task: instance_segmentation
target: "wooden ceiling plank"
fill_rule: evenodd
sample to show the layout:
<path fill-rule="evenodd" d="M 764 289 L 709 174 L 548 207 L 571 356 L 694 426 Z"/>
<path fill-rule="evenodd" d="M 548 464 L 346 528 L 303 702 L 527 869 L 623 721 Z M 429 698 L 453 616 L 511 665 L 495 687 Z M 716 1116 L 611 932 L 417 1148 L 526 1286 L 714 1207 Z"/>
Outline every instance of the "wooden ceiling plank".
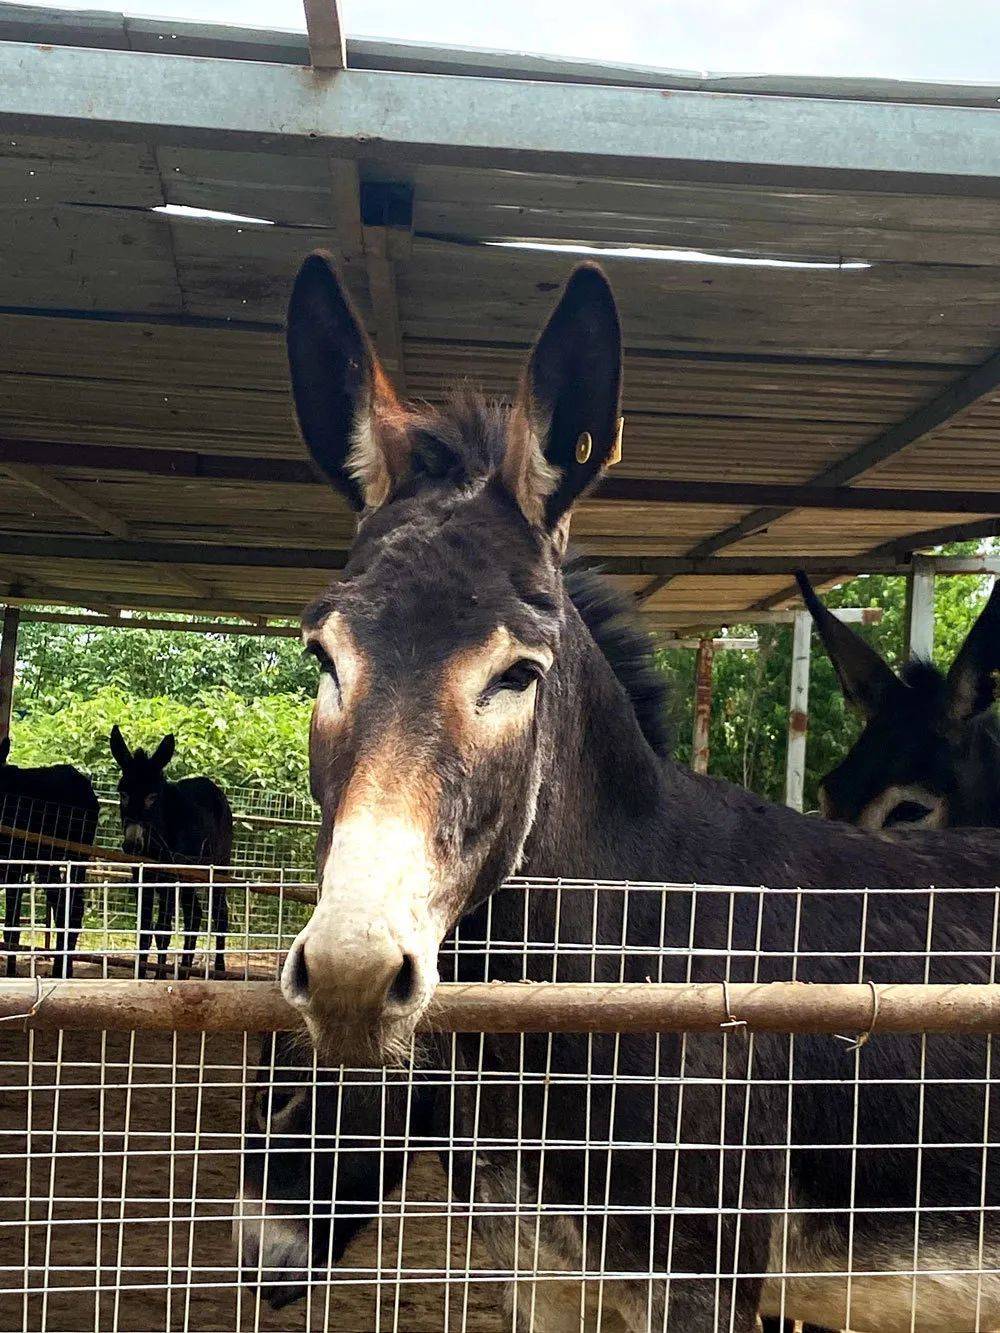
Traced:
<path fill-rule="evenodd" d="M 972 371 L 958 378 L 930 401 L 844 458 L 820 471 L 811 480 L 817 486 L 840 486 L 942 428 L 953 424 L 978 404 L 995 394 L 1000 386 L 1000 350 Z M 688 553 L 693 560 L 714 555 L 787 514 L 789 508 L 776 506 L 760 508 L 692 548 Z M 639 592 L 637 600 L 642 603 L 666 586 L 670 576 L 659 576 Z"/>

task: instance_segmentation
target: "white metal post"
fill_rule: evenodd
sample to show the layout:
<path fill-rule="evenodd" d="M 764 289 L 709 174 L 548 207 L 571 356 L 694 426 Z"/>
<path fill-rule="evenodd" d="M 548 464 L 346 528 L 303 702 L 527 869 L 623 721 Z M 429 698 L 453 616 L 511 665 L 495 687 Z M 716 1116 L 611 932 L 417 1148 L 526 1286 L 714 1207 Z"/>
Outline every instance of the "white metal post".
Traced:
<path fill-rule="evenodd" d="M 786 769 L 785 803 L 792 808 L 801 811 L 803 807 L 808 719 L 808 705 L 812 620 L 808 611 L 800 610 L 795 613 L 793 625 L 793 636 Z"/>
<path fill-rule="evenodd" d="M 935 568 L 933 562 L 918 556 L 913 559 L 911 572 L 908 577 L 907 657 L 931 660 L 933 654 L 934 626 Z"/>

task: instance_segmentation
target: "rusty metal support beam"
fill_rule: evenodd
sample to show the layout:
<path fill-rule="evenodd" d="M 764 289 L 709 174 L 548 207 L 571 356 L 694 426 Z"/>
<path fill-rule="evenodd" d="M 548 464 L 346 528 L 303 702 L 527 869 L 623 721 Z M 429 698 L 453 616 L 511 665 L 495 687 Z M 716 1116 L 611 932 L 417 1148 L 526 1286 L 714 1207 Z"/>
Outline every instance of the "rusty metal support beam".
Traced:
<path fill-rule="evenodd" d="M 10 735 L 10 728 L 20 614 L 19 607 L 7 605 L 4 609 L 0 642 L 0 740 Z"/>
<path fill-rule="evenodd" d="M 808 707 L 812 620 L 808 610 L 797 610 L 794 617 L 786 763 L 785 804 L 798 811 L 803 810 L 808 720 Z"/>
<path fill-rule="evenodd" d="M 711 639 L 702 639 L 698 645 L 695 669 L 695 691 L 693 717 L 691 767 L 695 772 L 708 773 L 710 753 L 710 732 L 713 680 L 714 647 Z"/>

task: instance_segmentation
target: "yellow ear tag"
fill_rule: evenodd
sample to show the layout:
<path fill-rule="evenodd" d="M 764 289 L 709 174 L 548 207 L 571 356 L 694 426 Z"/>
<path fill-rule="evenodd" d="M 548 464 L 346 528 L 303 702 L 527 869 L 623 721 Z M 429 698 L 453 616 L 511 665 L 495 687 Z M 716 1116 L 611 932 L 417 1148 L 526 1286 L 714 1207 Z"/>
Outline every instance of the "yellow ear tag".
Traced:
<path fill-rule="evenodd" d="M 592 438 L 589 432 L 585 431 L 580 434 L 577 441 L 575 453 L 576 461 L 580 464 L 584 464 L 590 459 L 592 451 Z"/>
<path fill-rule="evenodd" d="M 622 451 L 624 420 L 624 415 L 618 419 L 615 442 L 605 464 L 606 467 L 610 467 L 620 462 L 622 458 Z"/>

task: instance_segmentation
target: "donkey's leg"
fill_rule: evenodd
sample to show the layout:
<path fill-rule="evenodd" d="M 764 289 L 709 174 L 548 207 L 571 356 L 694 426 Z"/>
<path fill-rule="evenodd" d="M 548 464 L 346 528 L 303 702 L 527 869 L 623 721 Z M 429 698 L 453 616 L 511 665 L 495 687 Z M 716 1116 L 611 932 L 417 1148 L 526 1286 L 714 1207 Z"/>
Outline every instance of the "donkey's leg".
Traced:
<path fill-rule="evenodd" d="M 148 973 L 148 959 L 151 943 L 151 932 L 153 909 L 154 887 L 148 882 L 140 881 L 137 891 L 138 895 L 137 910 L 139 927 L 138 936 L 138 975 L 144 979 Z"/>
<path fill-rule="evenodd" d="M 69 901 L 65 884 L 58 879 L 53 879 L 46 876 L 45 889 L 47 922 L 51 924 L 52 932 L 52 953 L 51 975 L 57 977 L 70 974 L 66 969 L 68 958 L 67 950 Z M 44 876 L 39 870 L 38 878 L 40 883 Z"/>
<path fill-rule="evenodd" d="M 71 871 L 72 879 L 69 888 L 69 907 L 68 932 L 65 975 L 70 978 L 73 973 L 73 957 L 82 929 L 86 894 L 84 873 L 79 867 Z"/>
<path fill-rule="evenodd" d="M 20 925 L 22 905 L 23 881 L 16 879 L 6 884 L 5 909 L 4 946 L 6 954 L 6 976 L 11 977 L 16 976 L 17 955 L 20 945 Z"/>
<path fill-rule="evenodd" d="M 184 975 L 190 973 L 197 941 L 197 937 L 201 927 L 203 912 L 199 894 L 193 885 L 183 885 L 181 889 L 181 906 L 184 925 L 184 943 L 181 964 Z"/>
<path fill-rule="evenodd" d="M 159 888 L 157 921 L 154 930 L 157 952 L 156 976 L 161 978 L 167 975 L 168 954 L 171 937 L 174 931 L 176 914 L 176 887 L 172 885 L 164 885 Z"/>
<path fill-rule="evenodd" d="M 213 901 L 212 906 L 214 919 L 213 923 L 216 940 L 215 966 L 217 973 L 225 974 L 225 946 L 229 928 L 228 900 L 225 887 L 217 883 L 212 886 Z"/>

